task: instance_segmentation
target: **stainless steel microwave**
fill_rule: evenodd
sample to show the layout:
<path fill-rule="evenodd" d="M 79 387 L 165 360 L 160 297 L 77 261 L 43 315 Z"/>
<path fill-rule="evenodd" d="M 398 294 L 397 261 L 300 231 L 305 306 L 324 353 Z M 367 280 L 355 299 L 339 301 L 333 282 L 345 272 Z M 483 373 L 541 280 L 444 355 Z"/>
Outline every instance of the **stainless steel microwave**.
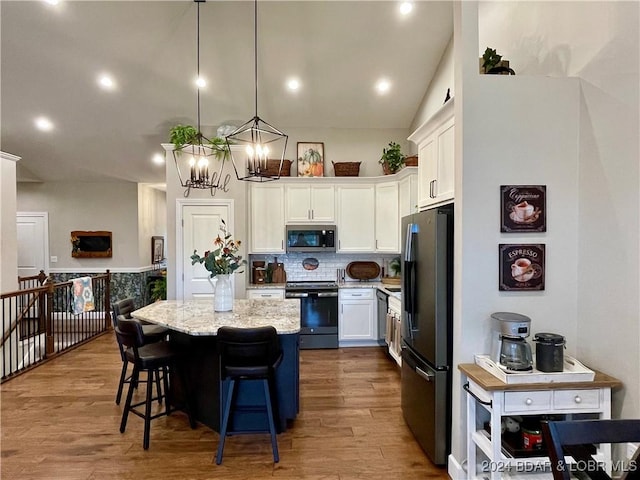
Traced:
<path fill-rule="evenodd" d="M 286 225 L 286 252 L 336 252 L 336 229 L 335 225 Z"/>

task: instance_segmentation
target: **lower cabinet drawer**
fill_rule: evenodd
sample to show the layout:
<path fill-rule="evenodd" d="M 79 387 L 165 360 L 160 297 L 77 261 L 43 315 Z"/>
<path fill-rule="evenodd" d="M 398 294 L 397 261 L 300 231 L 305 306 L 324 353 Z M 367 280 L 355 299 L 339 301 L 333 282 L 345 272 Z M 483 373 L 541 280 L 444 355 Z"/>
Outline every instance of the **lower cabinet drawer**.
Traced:
<path fill-rule="evenodd" d="M 504 395 L 504 412 L 518 412 L 537 411 L 550 408 L 552 403 L 552 391 L 541 391 L 511 392 L 507 391 Z"/>
<path fill-rule="evenodd" d="M 284 289 L 263 289 L 259 290 L 255 289 L 253 290 L 247 290 L 247 298 L 261 300 L 259 299 L 270 300 L 283 300 L 285 296 L 284 295 Z"/>
<path fill-rule="evenodd" d="M 555 409 L 566 409 L 580 410 L 587 409 L 598 409 L 600 406 L 600 391 L 597 389 L 578 389 L 574 390 L 557 390 L 553 392 L 553 405 Z"/>

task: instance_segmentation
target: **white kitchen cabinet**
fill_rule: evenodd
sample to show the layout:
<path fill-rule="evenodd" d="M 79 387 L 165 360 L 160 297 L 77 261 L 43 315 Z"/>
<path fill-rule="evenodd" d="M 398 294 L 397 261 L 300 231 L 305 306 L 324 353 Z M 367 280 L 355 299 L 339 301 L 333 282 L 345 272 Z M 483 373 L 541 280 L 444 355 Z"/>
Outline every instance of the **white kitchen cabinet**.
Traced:
<path fill-rule="evenodd" d="M 377 327 L 376 304 L 375 289 L 371 288 L 343 288 L 339 290 L 339 313 L 338 322 L 339 340 L 341 346 L 347 345 L 351 342 L 356 341 L 358 345 L 366 344 L 377 345 Z"/>
<path fill-rule="evenodd" d="M 400 235 L 398 182 L 387 182 L 389 183 L 377 184 L 375 188 L 375 243 L 376 251 L 388 253 L 396 253 L 400 252 L 400 243 L 399 239 Z"/>
<path fill-rule="evenodd" d="M 388 301 L 387 322 L 385 338 L 385 342 L 388 347 L 388 353 L 396 362 L 400 367 L 402 363 L 401 354 L 401 300 L 393 296 L 389 296 Z"/>
<path fill-rule="evenodd" d="M 337 187 L 337 220 L 338 252 L 375 252 L 375 187 L 371 183 L 362 185 L 341 185 Z"/>
<path fill-rule="evenodd" d="M 521 457 L 513 457 L 503 443 L 503 433 L 493 434 L 488 432 L 501 432 L 501 423 L 504 417 L 518 416 L 526 420 L 528 416 L 560 415 L 568 419 L 582 418 L 586 415 L 603 419 L 611 419 L 611 389 L 622 386 L 620 381 L 603 373 L 597 372 L 594 380 L 589 382 L 557 382 L 525 384 L 506 384 L 476 364 L 462 364 L 458 367 L 469 383 L 465 384 L 467 411 L 467 462 L 469 479 L 485 479 L 500 480 L 503 476 L 525 478 L 527 473 L 539 473 L 543 465 L 549 465 L 549 459 L 546 455 Z M 596 458 L 604 462 L 611 468 L 611 445 L 600 444 Z"/>
<path fill-rule="evenodd" d="M 285 296 L 284 288 L 266 288 L 262 289 L 246 289 L 248 299 L 263 300 L 284 300 Z"/>
<path fill-rule="evenodd" d="M 252 184 L 250 191 L 250 232 L 251 244 L 249 253 L 283 253 L 285 249 L 284 192 L 284 186 L 279 182 L 264 184 Z"/>
<path fill-rule="evenodd" d="M 455 141 L 455 129 L 453 99 L 451 99 L 408 138 L 418 146 L 419 165 L 418 170 L 418 205 L 421 210 L 434 205 L 448 203 L 454 199 L 454 169 L 455 157 L 454 153 Z"/>
<path fill-rule="evenodd" d="M 399 189 L 399 218 L 401 219 L 406 216 L 417 212 L 417 174 L 412 174 L 399 181 L 398 187 Z"/>
<path fill-rule="evenodd" d="M 335 223 L 335 187 L 331 185 L 285 185 L 285 221 L 288 223 L 307 223 L 311 222 L 326 223 Z"/>

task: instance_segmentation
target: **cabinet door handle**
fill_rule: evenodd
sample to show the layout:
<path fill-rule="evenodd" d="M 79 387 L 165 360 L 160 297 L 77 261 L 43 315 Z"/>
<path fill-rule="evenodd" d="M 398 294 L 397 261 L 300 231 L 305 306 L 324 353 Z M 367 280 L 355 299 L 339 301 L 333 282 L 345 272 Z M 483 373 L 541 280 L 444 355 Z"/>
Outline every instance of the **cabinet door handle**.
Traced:
<path fill-rule="evenodd" d="M 312 209 L 310 210 L 311 214 L 311 218 L 313 221 L 314 217 L 314 210 Z"/>
<path fill-rule="evenodd" d="M 531 398 L 527 398 L 524 403 L 529 406 L 533 404 L 533 400 Z"/>
<path fill-rule="evenodd" d="M 480 403 L 484 405 L 492 406 L 492 401 L 486 401 L 480 398 L 474 393 L 471 391 L 469 383 L 467 381 L 467 383 L 463 385 L 463 389 Z"/>
<path fill-rule="evenodd" d="M 574 399 L 575 403 L 580 404 L 582 401 L 581 397 L 578 395 L 576 395 Z"/>

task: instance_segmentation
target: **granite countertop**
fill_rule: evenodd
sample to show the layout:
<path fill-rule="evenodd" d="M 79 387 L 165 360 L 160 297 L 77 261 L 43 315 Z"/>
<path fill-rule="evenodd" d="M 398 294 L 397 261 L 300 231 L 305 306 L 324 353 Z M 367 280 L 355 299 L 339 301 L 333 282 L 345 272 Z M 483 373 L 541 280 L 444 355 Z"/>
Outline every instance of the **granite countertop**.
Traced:
<path fill-rule="evenodd" d="M 213 312 L 213 298 L 202 299 L 185 301 L 179 300 L 159 301 L 132 312 L 132 317 L 167 327 L 173 330 L 195 336 L 199 335 L 204 336 L 216 335 L 218 328 L 222 326 L 231 326 L 245 328 L 264 326 L 274 326 L 279 334 L 291 334 L 298 333 L 300 329 L 300 304 L 298 299 L 276 300 L 259 300 L 235 299 L 232 312 Z"/>

